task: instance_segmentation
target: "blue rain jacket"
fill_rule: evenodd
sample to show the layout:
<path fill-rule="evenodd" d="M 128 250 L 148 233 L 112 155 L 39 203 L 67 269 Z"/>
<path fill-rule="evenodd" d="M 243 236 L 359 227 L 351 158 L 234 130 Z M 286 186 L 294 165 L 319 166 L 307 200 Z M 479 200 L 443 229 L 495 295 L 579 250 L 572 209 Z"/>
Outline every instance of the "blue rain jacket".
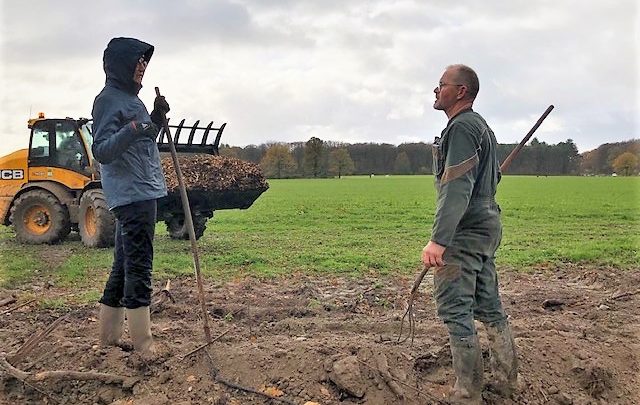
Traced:
<path fill-rule="evenodd" d="M 159 153 L 156 142 L 135 129 L 133 123 L 151 123 L 151 118 L 145 106 L 138 96 L 141 86 L 134 82 L 133 77 L 138 60 L 143 56 L 148 63 L 153 53 L 155 47 L 133 38 L 113 38 L 104 52 L 103 65 L 106 76 L 106 85 L 95 99 L 92 112 L 94 140 L 92 150 L 95 159 L 100 163 L 101 181 L 108 205 L 111 209 L 135 202 L 161 198 L 167 194 Z"/>

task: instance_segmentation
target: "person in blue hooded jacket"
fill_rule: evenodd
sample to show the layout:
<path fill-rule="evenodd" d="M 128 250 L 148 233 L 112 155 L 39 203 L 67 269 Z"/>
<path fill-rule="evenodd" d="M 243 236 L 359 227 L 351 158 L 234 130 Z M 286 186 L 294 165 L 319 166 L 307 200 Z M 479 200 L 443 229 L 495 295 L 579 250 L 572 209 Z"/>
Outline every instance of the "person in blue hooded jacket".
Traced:
<path fill-rule="evenodd" d="M 95 99 L 92 112 L 94 141 L 92 148 L 94 157 L 100 162 L 101 182 L 108 205 L 116 217 L 116 229 L 113 265 L 100 300 L 100 340 L 102 345 L 118 345 L 123 331 L 125 312 L 134 349 L 147 354 L 153 352 L 153 340 L 151 335 L 149 306 L 152 289 L 151 278 L 153 255 L 153 242 L 157 211 L 157 199 L 167 194 L 156 138 L 164 116 L 170 109 L 163 97 L 157 97 L 154 103 L 154 110 L 150 115 L 138 95 L 146 68 L 154 51 L 154 46 L 132 38 L 113 38 L 104 50 L 103 67 L 107 77 L 105 86 Z"/>

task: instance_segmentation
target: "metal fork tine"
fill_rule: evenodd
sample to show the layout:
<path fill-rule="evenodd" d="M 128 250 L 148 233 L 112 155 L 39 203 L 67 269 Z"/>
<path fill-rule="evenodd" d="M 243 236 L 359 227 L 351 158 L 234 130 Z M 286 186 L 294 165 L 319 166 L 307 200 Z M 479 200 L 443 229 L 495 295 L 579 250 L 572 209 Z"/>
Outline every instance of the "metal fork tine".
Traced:
<path fill-rule="evenodd" d="M 184 125 L 185 119 L 182 119 L 177 128 L 177 130 L 174 136 L 173 142 L 175 143 L 173 144 L 178 144 L 179 140 L 179 136 Z"/>
<path fill-rule="evenodd" d="M 199 120 L 197 120 L 191 128 L 191 130 L 188 138 L 187 145 L 191 145 L 193 144 L 193 140 L 196 130 L 197 129 L 198 129 Z"/>
<path fill-rule="evenodd" d="M 213 145 L 214 155 L 219 155 L 219 144 L 221 137 L 223 131 L 226 125 L 226 123 L 224 123 L 219 129 L 217 134 L 216 137 L 215 141 Z"/>
<path fill-rule="evenodd" d="M 205 146 L 207 141 L 208 135 L 212 127 L 213 123 L 213 121 L 211 121 L 205 129 L 201 142 L 201 146 Z"/>
<path fill-rule="evenodd" d="M 182 119 L 178 125 L 171 125 L 170 127 L 176 129 L 172 137 L 174 145 L 177 151 L 181 153 L 204 153 L 219 156 L 219 148 L 220 140 L 227 123 L 223 123 L 219 128 L 214 128 L 214 121 L 209 122 L 207 126 L 199 126 L 201 120 L 197 120 L 191 127 L 184 124 L 186 119 Z M 165 131 L 161 131 L 161 135 L 157 141 L 159 150 L 162 152 L 168 151 L 169 141 L 165 136 Z M 184 128 L 189 130 L 188 138 L 186 143 L 179 143 L 180 134 Z M 217 131 L 215 139 L 213 143 L 208 143 L 212 131 Z M 195 136 L 197 131 L 202 131 L 202 136 L 200 140 Z"/>

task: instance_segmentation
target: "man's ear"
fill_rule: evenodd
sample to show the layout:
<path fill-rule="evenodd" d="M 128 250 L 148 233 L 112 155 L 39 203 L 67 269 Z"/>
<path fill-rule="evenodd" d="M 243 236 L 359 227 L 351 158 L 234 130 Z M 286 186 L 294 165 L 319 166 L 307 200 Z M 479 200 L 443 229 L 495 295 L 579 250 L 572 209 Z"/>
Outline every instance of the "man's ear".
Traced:
<path fill-rule="evenodd" d="M 467 93 L 467 87 L 464 85 L 460 85 L 462 86 L 458 86 L 458 90 L 457 97 L 458 100 L 461 100 L 465 98 Z"/>

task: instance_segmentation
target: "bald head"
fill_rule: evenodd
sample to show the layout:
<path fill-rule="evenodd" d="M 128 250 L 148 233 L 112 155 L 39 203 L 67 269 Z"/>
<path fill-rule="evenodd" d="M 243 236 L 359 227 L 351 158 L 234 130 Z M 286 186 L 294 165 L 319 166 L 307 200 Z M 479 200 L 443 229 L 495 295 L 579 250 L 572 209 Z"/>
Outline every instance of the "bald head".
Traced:
<path fill-rule="evenodd" d="M 461 64 L 447 66 L 447 70 L 451 70 L 455 75 L 457 83 L 464 85 L 467 89 L 466 95 L 468 99 L 473 100 L 475 99 L 479 91 L 479 80 L 477 75 L 475 71 L 471 68 L 465 65 Z"/>

